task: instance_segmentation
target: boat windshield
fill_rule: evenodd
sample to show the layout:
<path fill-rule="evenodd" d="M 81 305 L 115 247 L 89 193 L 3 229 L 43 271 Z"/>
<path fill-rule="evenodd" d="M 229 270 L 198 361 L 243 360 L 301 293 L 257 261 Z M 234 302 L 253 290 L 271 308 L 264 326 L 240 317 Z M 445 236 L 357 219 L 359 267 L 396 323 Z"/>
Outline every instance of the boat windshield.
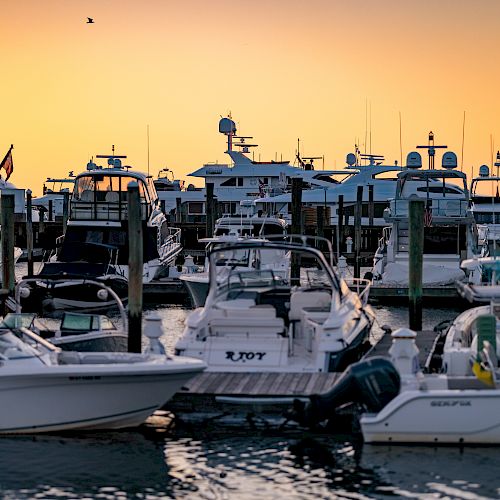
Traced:
<path fill-rule="evenodd" d="M 96 202 L 122 202 L 127 200 L 127 191 L 129 182 L 138 182 L 139 192 L 142 202 L 150 202 L 150 195 L 147 187 L 143 180 L 137 178 L 132 176 L 122 175 L 107 175 L 104 173 L 83 175 L 76 179 L 73 196 L 73 201 Z M 109 193 L 117 193 L 113 198 Z"/>
<path fill-rule="evenodd" d="M 15 359 L 38 357 L 39 353 L 34 348 L 23 342 L 10 331 L 0 332 L 0 358 L 12 360 Z"/>
<path fill-rule="evenodd" d="M 31 313 L 8 313 L 4 318 L 0 324 L 0 328 L 5 329 L 3 328 L 10 329 L 29 328 L 31 327 L 37 314 Z"/>

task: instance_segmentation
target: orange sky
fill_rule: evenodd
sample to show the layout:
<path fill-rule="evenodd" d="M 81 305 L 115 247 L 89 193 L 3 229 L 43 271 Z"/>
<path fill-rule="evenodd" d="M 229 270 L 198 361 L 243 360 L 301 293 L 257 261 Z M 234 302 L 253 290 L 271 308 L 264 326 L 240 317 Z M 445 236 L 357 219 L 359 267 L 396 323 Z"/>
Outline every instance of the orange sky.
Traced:
<path fill-rule="evenodd" d="M 388 161 L 399 160 L 399 112 L 402 117 L 403 155 L 426 141 L 429 129 L 434 131 L 437 143 L 445 143 L 461 157 L 463 115 L 466 111 L 464 157 L 465 171 L 491 161 L 491 138 L 500 150 L 500 68 L 497 62 L 500 45 L 500 1 L 494 0 L 365 0 L 350 2 L 343 0 L 210 0 L 135 0 L 22 0 L 3 3 L 0 21 L 2 36 L 2 119 L 0 123 L 0 157 L 14 143 L 14 183 L 40 194 L 45 177 L 82 171 L 92 155 L 109 153 L 114 143 L 118 153 L 129 155 L 127 162 L 140 170 L 147 170 L 147 125 L 150 130 L 150 171 L 154 174 L 167 165 L 181 178 L 207 161 L 226 161 L 224 138 L 217 133 L 219 116 L 231 112 L 242 134 L 254 136 L 262 159 L 293 159 L 299 136 L 304 154 L 324 156 L 326 168 L 343 167 L 346 153 L 353 150 L 355 139 L 363 143 L 366 132 L 366 107 L 371 108 L 371 152 L 385 155 Z M 95 18 L 95 24 L 85 24 L 87 15 Z"/>

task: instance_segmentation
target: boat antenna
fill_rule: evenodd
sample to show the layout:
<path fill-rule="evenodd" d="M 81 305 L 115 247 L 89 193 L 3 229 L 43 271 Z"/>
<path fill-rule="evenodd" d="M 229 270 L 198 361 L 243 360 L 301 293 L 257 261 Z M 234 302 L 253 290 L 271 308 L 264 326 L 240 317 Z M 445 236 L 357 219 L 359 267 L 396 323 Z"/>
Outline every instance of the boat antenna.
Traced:
<path fill-rule="evenodd" d="M 415 146 L 418 148 L 427 149 L 428 151 L 429 165 L 429 169 L 434 169 L 435 151 L 435 149 L 440 148 L 447 148 L 447 146 L 445 145 L 435 145 L 434 142 L 434 133 L 430 130 L 428 137 L 428 145 L 419 145 Z"/>
<path fill-rule="evenodd" d="M 463 121 L 462 136 L 462 140 L 461 159 L 461 165 L 460 169 L 462 173 L 463 171 L 463 165 L 464 151 L 464 147 L 465 129 L 465 116 L 466 114 L 464 109 L 463 116 Z"/>
<path fill-rule="evenodd" d="M 403 166 L 403 162 L 402 157 L 403 156 L 402 149 L 402 122 L 401 113 L 399 110 L 399 133 L 400 151 L 400 165 Z"/>
<path fill-rule="evenodd" d="M 493 168 L 493 159 L 494 141 L 493 136 L 490 132 L 490 157 L 491 161 L 490 163 Z"/>
<path fill-rule="evenodd" d="M 148 177 L 150 174 L 150 151 L 149 132 L 149 124 L 147 124 L 147 171 Z"/>
<path fill-rule="evenodd" d="M 372 104 L 370 100 L 369 113 L 370 111 L 369 116 L 370 134 L 370 146 L 369 151 L 370 149 L 370 156 L 372 153 Z"/>
<path fill-rule="evenodd" d="M 365 100 L 365 130 L 364 149 L 365 154 L 367 151 L 367 145 L 368 125 L 368 101 L 366 97 Z"/>

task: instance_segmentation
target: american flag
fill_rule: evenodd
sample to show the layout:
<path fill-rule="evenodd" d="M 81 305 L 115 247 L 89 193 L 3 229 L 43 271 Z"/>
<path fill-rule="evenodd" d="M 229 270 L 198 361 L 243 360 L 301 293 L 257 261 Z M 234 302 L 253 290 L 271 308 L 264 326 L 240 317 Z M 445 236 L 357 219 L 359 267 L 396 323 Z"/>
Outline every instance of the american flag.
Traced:
<path fill-rule="evenodd" d="M 6 181 L 8 180 L 11 175 L 13 171 L 13 167 L 12 152 L 13 146 L 12 144 L 9 150 L 2 161 L 0 165 L 0 170 L 3 168 L 6 172 L 7 176 L 6 177 Z"/>
<path fill-rule="evenodd" d="M 424 226 L 427 227 L 431 227 L 432 225 L 432 209 L 430 206 L 426 206 L 424 213 Z"/>

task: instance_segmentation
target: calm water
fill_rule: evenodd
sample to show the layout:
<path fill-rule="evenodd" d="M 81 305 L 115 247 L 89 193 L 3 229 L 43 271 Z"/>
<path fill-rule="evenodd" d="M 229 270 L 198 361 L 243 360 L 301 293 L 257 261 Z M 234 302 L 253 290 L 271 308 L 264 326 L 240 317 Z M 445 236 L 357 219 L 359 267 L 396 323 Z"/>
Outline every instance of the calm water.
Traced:
<path fill-rule="evenodd" d="M 364 445 L 351 435 L 332 436 L 277 428 L 252 429 L 243 421 L 240 427 L 222 428 L 215 422 L 175 428 L 170 418 L 161 418 L 151 424 L 132 431 L 67 434 L 0 438 L 0 498 L 11 499 L 86 499 L 139 498 L 239 499 L 382 498 L 458 498 L 463 499 L 500 498 L 500 448 L 476 447 L 420 447 Z M 163 341 L 170 350 L 182 329 L 188 310 L 178 307 L 156 309 L 162 317 L 166 332 Z M 388 324 L 394 328 L 407 325 L 407 311 L 403 308 L 375 307 L 379 325 Z M 454 317 L 458 311 L 435 309 L 424 312 L 424 328 L 431 328 L 440 321 Z M 382 330 L 376 324 L 373 335 L 378 336 Z"/>

